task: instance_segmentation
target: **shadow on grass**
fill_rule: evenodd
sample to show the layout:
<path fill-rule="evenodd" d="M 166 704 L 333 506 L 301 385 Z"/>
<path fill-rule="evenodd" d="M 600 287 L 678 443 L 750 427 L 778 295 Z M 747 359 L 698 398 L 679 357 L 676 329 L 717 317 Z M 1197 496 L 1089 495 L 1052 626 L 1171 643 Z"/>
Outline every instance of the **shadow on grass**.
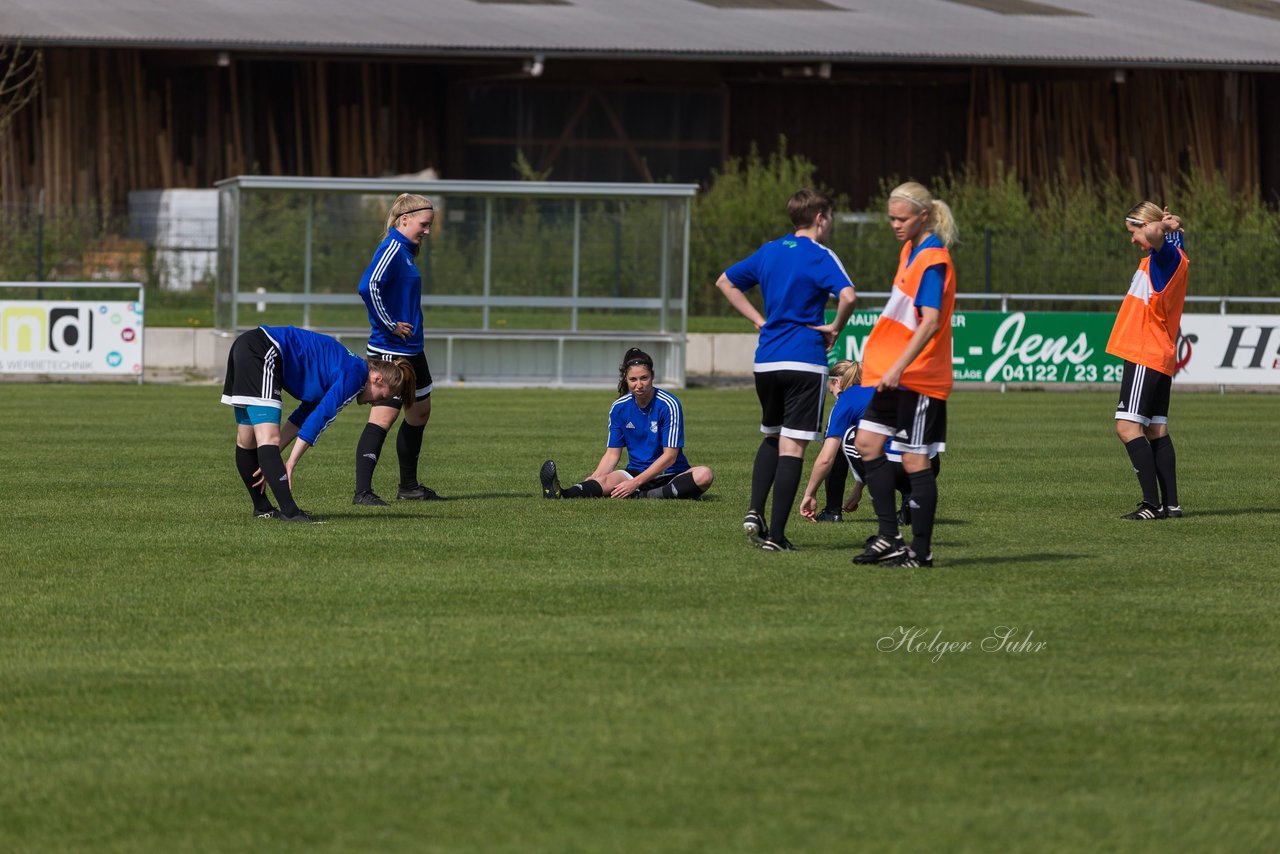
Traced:
<path fill-rule="evenodd" d="M 942 569 L 963 566 L 974 566 L 1004 564 L 1015 564 L 1035 562 L 1051 562 L 1089 560 L 1098 556 L 1090 554 L 1058 554 L 1038 553 L 1040 554 L 1012 555 L 986 558 L 982 557 L 961 558 L 954 560 L 947 558 L 944 563 L 940 563 L 938 568 Z"/>
<path fill-rule="evenodd" d="M 458 501 L 493 499 L 524 498 L 541 499 L 541 493 L 535 491 L 507 492 L 475 493 L 460 494 L 456 492 L 446 496 L 445 504 Z M 420 504 L 436 505 L 442 503 L 434 501 L 414 502 Z"/>
<path fill-rule="evenodd" d="M 380 519 L 415 519 L 420 520 L 424 518 L 423 513 L 407 512 L 410 508 L 406 507 L 402 510 L 398 511 L 385 508 L 370 508 L 367 512 L 353 511 L 344 511 L 320 513 L 314 514 L 322 521 L 326 521 L 338 519 L 356 519 L 361 520 Z"/>
<path fill-rule="evenodd" d="M 526 498 L 543 500 L 541 495 L 536 492 L 495 492 L 491 493 L 455 494 L 448 496 L 449 502 L 498 498 L 502 499 L 511 498 Z M 700 502 L 718 502 L 725 499 L 721 496 L 712 494 L 699 496 L 696 500 Z M 577 499 L 586 502 L 594 500 L 605 500 L 603 499 Z M 417 502 L 433 504 L 437 502 Z M 673 500 L 666 503 L 678 503 Z"/>
<path fill-rule="evenodd" d="M 1190 511 L 1184 518 L 1246 515 L 1269 514 L 1280 514 L 1280 508 L 1270 507 L 1243 507 L 1239 508 L 1224 508 Z M 1173 519 L 1164 521 L 1176 523 L 1181 520 Z"/>

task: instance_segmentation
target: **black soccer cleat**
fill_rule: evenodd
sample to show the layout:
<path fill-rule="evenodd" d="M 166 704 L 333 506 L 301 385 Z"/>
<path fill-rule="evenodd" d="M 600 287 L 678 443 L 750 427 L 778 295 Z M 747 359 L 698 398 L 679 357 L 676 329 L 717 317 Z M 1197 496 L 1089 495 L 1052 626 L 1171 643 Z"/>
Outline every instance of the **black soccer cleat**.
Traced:
<path fill-rule="evenodd" d="M 829 509 L 824 509 L 814 517 L 814 522 L 842 522 L 842 514 L 837 511 L 833 511 Z"/>
<path fill-rule="evenodd" d="M 277 517 L 279 521 L 292 523 L 311 524 L 322 524 L 322 520 L 315 517 L 303 510 L 299 509 L 298 512 L 292 515 L 286 515 L 282 513 Z"/>
<path fill-rule="evenodd" d="M 371 491 L 359 491 L 354 494 L 352 502 L 353 505 L 375 507 L 388 507 L 389 504 Z"/>
<path fill-rule="evenodd" d="M 280 518 L 280 511 L 273 507 L 265 510 L 254 510 L 252 515 L 254 519 L 276 519 Z"/>
<path fill-rule="evenodd" d="M 884 566 L 893 567 L 910 568 L 933 567 L 933 561 L 932 554 L 924 556 L 919 556 L 908 548 L 905 553 L 883 564 Z"/>
<path fill-rule="evenodd" d="M 761 547 L 768 536 L 768 530 L 759 512 L 753 509 L 744 516 L 743 523 L 743 529 L 749 541 L 753 546 Z"/>
<path fill-rule="evenodd" d="M 542 464 L 539 474 L 543 499 L 562 499 L 562 491 L 558 476 L 558 472 L 554 460 L 547 460 Z"/>
<path fill-rule="evenodd" d="M 898 558 L 908 553 L 908 550 L 900 535 L 893 538 L 889 538 L 876 534 L 866 545 L 864 552 L 851 558 L 853 563 L 862 565 L 884 563 Z"/>
<path fill-rule="evenodd" d="M 778 539 L 768 537 L 762 540 L 759 547 L 764 551 L 799 551 L 785 536 Z"/>
<path fill-rule="evenodd" d="M 1135 510 L 1127 514 L 1122 515 L 1120 518 L 1126 520 L 1157 520 L 1165 518 L 1164 511 L 1161 509 L 1146 503 L 1142 501 Z"/>
<path fill-rule="evenodd" d="M 1164 508 L 1165 517 L 1170 519 L 1183 518 L 1184 513 L 1180 505 L 1166 505 Z"/>
<path fill-rule="evenodd" d="M 397 494 L 397 500 L 403 501 L 407 500 L 426 501 L 443 501 L 448 499 L 440 495 L 432 489 L 421 484 L 417 484 L 411 487 L 398 487 Z"/>

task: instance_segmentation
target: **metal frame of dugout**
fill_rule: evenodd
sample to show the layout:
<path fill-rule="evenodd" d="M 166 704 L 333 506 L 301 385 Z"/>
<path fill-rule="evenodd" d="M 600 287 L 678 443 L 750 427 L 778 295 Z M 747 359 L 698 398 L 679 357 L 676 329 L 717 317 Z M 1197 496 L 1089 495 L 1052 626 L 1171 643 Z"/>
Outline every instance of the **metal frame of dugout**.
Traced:
<path fill-rule="evenodd" d="M 698 186 L 689 184 L 619 184 L 571 182 L 471 181 L 240 176 L 219 181 L 218 278 L 216 305 L 219 327 L 234 334 L 257 325 L 242 307 L 287 304 L 302 306 L 302 325 L 345 339 L 364 339 L 368 328 L 311 325 L 311 306 L 362 305 L 354 278 L 347 293 L 313 293 L 314 198 L 323 194 L 388 196 L 406 192 L 426 195 L 447 211 L 450 199 L 475 199 L 483 210 L 481 294 L 423 293 L 427 351 L 436 384 L 451 384 L 596 387 L 613 383 L 613 370 L 627 346 L 641 346 L 654 357 L 657 384 L 678 389 L 685 385 L 691 204 Z M 646 200 L 660 202 L 657 233 L 653 238 L 658 270 L 653 294 L 639 296 L 595 296 L 582 294 L 583 203 L 603 201 Z M 494 209 L 499 200 L 559 200 L 572 205 L 572 265 L 567 281 L 547 282 L 545 294 L 504 294 L 494 271 Z M 301 292 L 274 293 L 251 287 L 252 271 L 242 271 L 244 194 L 273 192 L 310 195 L 305 217 Z M 503 309 L 568 310 L 568 329 L 494 328 L 490 312 Z M 648 328 L 623 331 L 583 327 L 582 312 L 638 312 L 653 319 Z M 480 328 L 431 328 L 432 308 L 480 309 Z M 349 343 L 354 352 L 362 352 L 363 340 Z"/>

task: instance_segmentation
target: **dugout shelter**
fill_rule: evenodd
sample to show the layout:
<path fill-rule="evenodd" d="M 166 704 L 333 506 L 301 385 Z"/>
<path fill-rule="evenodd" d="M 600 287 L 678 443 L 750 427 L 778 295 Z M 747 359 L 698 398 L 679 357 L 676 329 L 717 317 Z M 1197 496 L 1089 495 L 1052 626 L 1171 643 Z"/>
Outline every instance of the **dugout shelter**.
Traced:
<path fill-rule="evenodd" d="M 431 197 L 437 209 L 432 232 L 419 252 L 427 351 L 435 381 L 442 384 L 593 386 L 613 383 L 613 368 L 628 347 L 641 346 L 654 357 L 657 384 L 684 387 L 691 204 L 697 185 L 264 177 L 240 176 L 218 182 L 219 206 L 216 324 L 229 336 L 261 324 L 293 324 L 337 335 L 355 352 L 361 352 L 370 327 L 356 284 L 384 233 L 387 210 L 401 191 Z"/>

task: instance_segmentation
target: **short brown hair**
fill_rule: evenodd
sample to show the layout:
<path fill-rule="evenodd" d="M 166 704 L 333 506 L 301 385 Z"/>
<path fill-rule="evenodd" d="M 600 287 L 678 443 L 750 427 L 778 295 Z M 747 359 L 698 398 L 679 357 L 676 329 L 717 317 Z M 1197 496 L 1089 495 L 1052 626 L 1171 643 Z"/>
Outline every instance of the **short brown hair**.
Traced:
<path fill-rule="evenodd" d="M 818 214 L 823 213 L 830 214 L 835 202 L 826 194 L 811 188 L 801 188 L 789 199 L 787 207 L 789 216 L 794 226 L 798 229 L 812 226 Z"/>

